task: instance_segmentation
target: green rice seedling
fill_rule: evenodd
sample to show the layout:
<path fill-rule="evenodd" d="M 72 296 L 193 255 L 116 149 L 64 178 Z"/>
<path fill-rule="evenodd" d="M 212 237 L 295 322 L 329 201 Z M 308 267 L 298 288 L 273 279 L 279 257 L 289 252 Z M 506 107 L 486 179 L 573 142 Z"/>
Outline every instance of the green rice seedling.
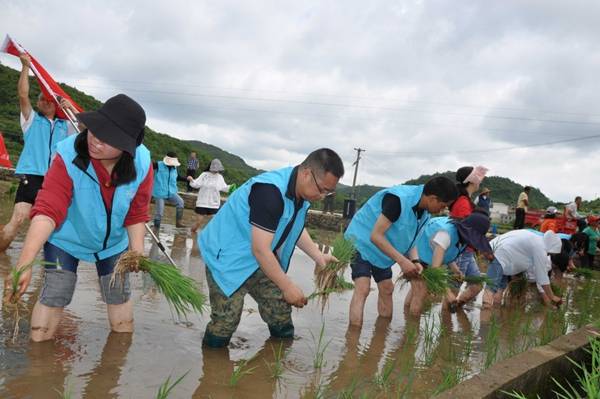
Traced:
<path fill-rule="evenodd" d="M 429 317 L 425 318 L 425 322 L 423 332 L 423 362 L 425 366 L 430 366 L 433 362 L 435 358 L 436 352 L 436 346 L 439 337 L 443 332 L 443 328 L 435 326 L 434 316 L 430 315 Z"/>
<path fill-rule="evenodd" d="M 466 276 L 460 280 L 465 282 L 468 284 L 491 284 L 492 280 L 486 275 L 482 274 L 478 276 Z M 452 279 L 456 280 L 454 281 L 459 281 L 459 278 L 455 275 L 452 275 Z"/>
<path fill-rule="evenodd" d="M 337 395 L 337 399 L 352 399 L 355 397 L 357 386 L 358 388 L 358 380 L 355 378 L 353 378 L 350 384 L 342 391 Z"/>
<path fill-rule="evenodd" d="M 486 369 L 494 363 L 496 362 L 499 345 L 499 325 L 496 316 L 493 316 L 490 321 L 489 330 L 485 342 L 486 357 L 485 362 L 484 368 Z"/>
<path fill-rule="evenodd" d="M 532 317 L 530 314 L 527 314 L 521 330 L 520 336 L 524 338 L 521 345 L 519 352 L 523 352 L 527 350 L 532 347 L 537 345 L 537 340 L 533 330 Z"/>
<path fill-rule="evenodd" d="M 573 272 L 574 276 L 581 277 L 585 279 L 591 279 L 595 276 L 592 270 L 587 268 L 581 267 L 577 267 Z"/>
<path fill-rule="evenodd" d="M 175 381 L 171 383 L 171 376 L 168 376 L 167 378 L 159 388 L 158 393 L 157 391 L 156 399 L 166 399 L 174 388 L 176 386 L 185 378 L 190 371 L 189 369 L 188 371 L 176 380 Z"/>
<path fill-rule="evenodd" d="M 398 381 L 396 394 L 396 398 L 399 399 L 412 398 L 412 386 L 417 373 L 413 369 L 406 377 L 402 377 L 400 381 Z"/>
<path fill-rule="evenodd" d="M 553 293 L 557 296 L 562 297 L 563 295 L 563 288 L 553 283 L 551 283 L 550 286 Z"/>
<path fill-rule="evenodd" d="M 272 378 L 279 379 L 283 373 L 284 369 L 283 361 L 289 351 L 283 349 L 283 343 L 280 343 L 277 349 L 271 345 L 271 349 L 272 349 L 274 357 L 274 361 L 271 363 L 269 363 L 264 360 Z"/>
<path fill-rule="evenodd" d="M 62 392 L 56 388 L 54 389 L 60 399 L 71 399 L 73 398 L 73 394 L 71 389 L 70 387 L 66 387 Z"/>
<path fill-rule="evenodd" d="M 381 390 L 387 392 L 390 387 L 391 383 L 390 379 L 396 365 L 396 359 L 388 358 L 385 363 L 383 368 L 381 372 L 377 373 L 374 378 L 374 382 L 377 387 Z"/>
<path fill-rule="evenodd" d="M 235 387 L 244 376 L 251 375 L 258 366 L 248 367 L 248 364 L 253 358 L 249 359 L 243 359 L 235 366 L 233 371 L 230 377 L 228 385 L 231 387 Z"/>
<path fill-rule="evenodd" d="M 595 338 L 590 340 L 590 348 L 585 350 L 591 355 L 591 363 L 589 367 L 584 363 L 578 363 L 569 358 L 569 360 L 576 368 L 575 374 L 577 378 L 576 388 L 569 382 L 567 382 L 568 387 L 560 383 L 554 378 L 552 378 L 558 389 L 554 391 L 558 398 L 563 399 L 597 398 L 600 398 L 600 338 Z M 583 397 L 580 392 L 583 392 Z"/>
<path fill-rule="evenodd" d="M 530 398 L 529 398 L 522 393 L 521 392 L 513 391 L 514 392 L 501 391 L 502 393 L 506 395 L 510 398 L 517 399 L 532 399 Z M 538 394 L 535 398 L 540 399 L 540 397 Z"/>
<path fill-rule="evenodd" d="M 345 239 L 343 234 L 339 234 L 335 239 L 332 244 L 333 249 L 332 254 L 338 261 L 329 263 L 317 271 L 315 279 L 316 291 L 322 302 L 323 309 L 330 293 L 335 292 L 331 290 L 339 290 L 346 289 L 347 285 L 339 285 L 343 279 L 343 275 L 344 271 L 348 266 L 352 260 L 356 252 L 353 242 Z"/>
<path fill-rule="evenodd" d="M 515 297 L 517 298 L 525 294 L 528 284 L 526 277 L 523 274 L 516 276 L 512 279 L 508 285 L 508 290 L 511 297 Z"/>
<path fill-rule="evenodd" d="M 321 369 L 325 364 L 325 352 L 329 344 L 331 343 L 331 339 L 325 343 L 325 324 L 323 323 L 321 327 L 320 332 L 318 338 L 316 338 L 312 331 L 310 333 L 313 339 L 315 345 L 314 354 L 313 367 L 316 369 Z"/>
<path fill-rule="evenodd" d="M 425 267 L 421 275 L 421 276 L 425 282 L 428 291 L 433 294 L 444 294 L 449 286 L 450 275 L 448 271 L 445 267 Z"/>
<path fill-rule="evenodd" d="M 175 310 L 178 316 L 184 316 L 188 313 L 195 312 L 203 313 L 206 305 L 206 297 L 198 291 L 195 281 L 191 278 L 182 274 L 180 270 L 176 267 L 159 262 L 145 257 L 134 251 L 127 251 L 121 255 L 114 270 L 111 284 L 114 284 L 115 278 L 124 278 L 125 273 L 133 271 L 142 271 L 148 273 L 156 284 L 159 291 L 163 293 L 168 302 Z"/>
<path fill-rule="evenodd" d="M 22 302 L 19 294 L 18 293 L 19 288 L 18 284 L 21 277 L 25 272 L 29 270 L 35 265 L 50 265 L 60 267 L 59 262 L 49 262 L 38 260 L 36 260 L 20 268 L 13 267 L 10 272 L 8 277 L 5 281 L 4 293 L 3 298 L 4 307 L 13 313 L 13 317 L 15 321 L 12 336 L 12 342 L 14 343 L 18 336 L 20 329 L 20 321 L 22 317 L 22 314 L 27 312 L 26 305 Z"/>

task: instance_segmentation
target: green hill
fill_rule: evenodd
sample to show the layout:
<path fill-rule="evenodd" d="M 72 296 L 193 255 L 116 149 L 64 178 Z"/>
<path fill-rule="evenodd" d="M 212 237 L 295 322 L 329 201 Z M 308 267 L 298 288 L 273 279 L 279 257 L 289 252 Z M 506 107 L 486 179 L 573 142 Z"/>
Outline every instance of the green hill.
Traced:
<path fill-rule="evenodd" d="M 487 187 L 492 191 L 491 196 L 493 201 L 504 203 L 508 205 L 515 205 L 519 194 L 523 191 L 523 186 L 505 177 L 493 176 L 487 176 L 483 182 L 482 187 Z M 530 207 L 538 209 L 545 208 L 553 202 L 537 188 L 532 187 L 529 197 Z M 445 176 L 455 181 L 455 171 L 445 171 L 447 172 L 436 173 L 432 175 L 423 175 L 415 179 L 406 181 L 405 184 L 422 184 L 433 177 L 440 176 Z"/>
<path fill-rule="evenodd" d="M 191 151 L 197 151 L 200 162 L 200 168 L 204 169 L 211 159 L 216 157 L 220 158 L 226 169 L 224 175 L 227 182 L 233 182 L 239 185 L 250 177 L 260 173 L 260 171 L 247 165 L 242 159 L 217 147 L 197 141 L 183 141 L 163 133 L 156 132 L 147 126 L 145 133 L 144 143 L 151 152 L 153 160 L 161 160 L 167 151 L 176 151 L 181 162 L 180 174 L 185 175 L 187 157 Z M 17 94 L 17 83 L 20 72 L 0 64 L 0 131 L 4 136 L 6 145 L 12 162 L 16 164 L 23 145 L 22 134 L 19 121 L 19 106 Z M 62 88 L 79 104 L 86 110 L 93 110 L 101 107 L 101 102 L 71 86 L 61 84 Z M 30 77 L 30 94 L 33 105 L 39 93 L 39 88 L 34 77 Z"/>

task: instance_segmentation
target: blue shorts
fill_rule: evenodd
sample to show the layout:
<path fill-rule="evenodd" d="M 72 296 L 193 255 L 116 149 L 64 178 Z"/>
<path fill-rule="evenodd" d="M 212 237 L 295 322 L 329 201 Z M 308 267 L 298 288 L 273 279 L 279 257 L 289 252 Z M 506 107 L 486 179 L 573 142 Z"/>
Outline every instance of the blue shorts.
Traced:
<path fill-rule="evenodd" d="M 392 278 L 392 272 L 391 267 L 384 268 L 380 268 L 363 259 L 358 251 L 350 265 L 352 271 L 351 276 L 353 280 L 360 277 L 365 277 L 369 278 L 373 277 L 376 283 L 378 283 L 384 280 Z"/>
<path fill-rule="evenodd" d="M 44 260 L 48 262 L 59 262 L 61 269 L 70 271 L 76 274 L 79 260 L 68 253 L 48 242 L 44 246 Z M 96 263 L 97 272 L 99 277 L 106 275 L 111 274 L 121 253 L 115 255 L 97 262 Z M 56 269 L 57 267 L 53 265 L 46 265 L 45 269 Z"/>
<path fill-rule="evenodd" d="M 464 275 L 469 277 L 473 276 L 480 277 L 481 273 L 477 264 L 475 260 L 474 252 L 466 251 L 459 255 L 456 261 L 459 269 Z"/>
<path fill-rule="evenodd" d="M 500 263 L 496 258 L 488 266 L 487 273 L 487 277 L 491 279 L 491 284 L 489 284 L 485 287 L 494 293 L 498 292 L 500 290 L 504 290 L 508 285 L 508 276 L 503 274 L 503 269 Z"/>

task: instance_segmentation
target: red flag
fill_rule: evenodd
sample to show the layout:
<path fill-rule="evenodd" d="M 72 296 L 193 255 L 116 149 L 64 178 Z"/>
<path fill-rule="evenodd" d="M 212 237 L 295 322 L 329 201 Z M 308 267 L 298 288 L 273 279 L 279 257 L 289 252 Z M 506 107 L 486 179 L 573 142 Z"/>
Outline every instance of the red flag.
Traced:
<path fill-rule="evenodd" d="M 0 166 L 5 167 L 12 168 L 13 166 L 9 158 L 9 155 L 4 143 L 4 141 L 2 133 L 0 131 Z"/>
<path fill-rule="evenodd" d="M 42 92 L 47 100 L 52 101 L 56 104 L 56 116 L 62 119 L 68 119 L 67 116 L 58 103 L 57 97 L 59 96 L 65 98 L 70 101 L 79 112 L 83 112 L 83 108 L 73 101 L 63 90 L 50 75 L 33 56 L 29 53 L 19 44 L 14 41 L 8 34 L 0 48 L 0 52 L 4 52 L 18 57 L 22 53 L 27 53 L 31 59 L 31 69 L 37 79 Z"/>

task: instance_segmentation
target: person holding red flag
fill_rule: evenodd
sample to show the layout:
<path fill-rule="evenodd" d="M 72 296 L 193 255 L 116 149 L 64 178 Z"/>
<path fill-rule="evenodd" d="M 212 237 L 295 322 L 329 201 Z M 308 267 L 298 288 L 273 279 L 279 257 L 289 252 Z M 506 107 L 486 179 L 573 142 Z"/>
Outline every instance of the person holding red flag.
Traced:
<path fill-rule="evenodd" d="M 57 106 L 55 102 L 46 98 L 41 92 L 38 98 L 37 105 L 38 111 L 33 110 L 29 96 L 29 75 L 31 59 L 27 53 L 21 53 L 19 57 L 22 64 L 22 68 L 18 83 L 18 94 L 21 113 L 21 125 L 24 136 L 24 147 L 17 164 L 15 174 L 21 176 L 21 181 L 16 192 L 14 209 L 10 221 L 0 231 L 0 252 L 5 251 L 13 240 L 17 233 L 20 226 L 28 216 L 55 152 L 57 144 L 69 135 L 74 128 L 69 126 L 67 121 L 57 117 Z M 59 105 L 64 109 L 69 109 L 75 114 L 79 112 L 68 100 L 63 99 Z"/>

